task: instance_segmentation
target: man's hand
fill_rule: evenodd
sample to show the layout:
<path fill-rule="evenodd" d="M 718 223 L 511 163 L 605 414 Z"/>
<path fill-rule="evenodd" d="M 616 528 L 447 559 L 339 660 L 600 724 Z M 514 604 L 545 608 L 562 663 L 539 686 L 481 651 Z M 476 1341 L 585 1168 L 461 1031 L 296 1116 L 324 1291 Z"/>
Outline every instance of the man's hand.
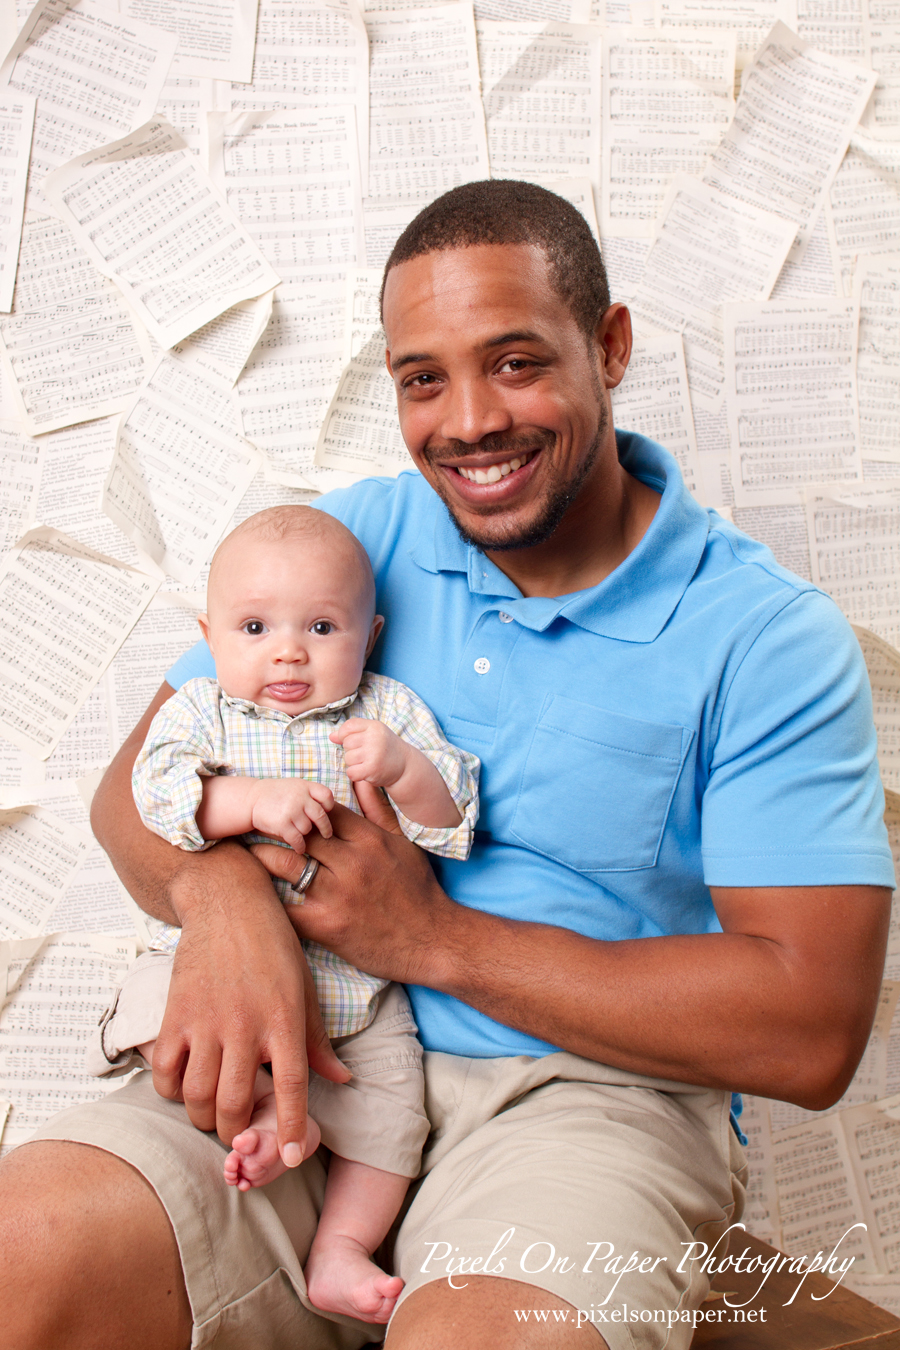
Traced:
<path fill-rule="evenodd" d="M 192 1122 L 204 1130 L 216 1129 L 226 1144 L 249 1123 L 258 1064 L 271 1062 L 277 1103 L 279 1143 L 284 1159 L 288 1144 L 305 1145 L 307 1061 L 322 1077 L 345 1082 L 348 1076 L 325 1036 L 308 968 L 294 931 L 265 871 L 240 844 L 228 840 L 203 853 L 186 853 L 149 832 L 140 820 L 131 792 L 131 770 L 155 712 L 174 691 L 165 683 L 113 760 L 95 796 L 91 811 L 94 831 L 127 888 L 147 912 L 182 928 L 167 1012 L 154 1054 L 154 1081 L 161 1094 L 175 1100 L 184 1095 Z M 275 852 L 297 858 L 292 851 L 272 845 Z"/>
<path fill-rule="evenodd" d="M 194 906 L 186 920 L 177 951 L 165 1018 L 157 1040 L 153 1067 L 154 1087 L 164 1098 L 183 1099 L 192 1123 L 201 1130 L 215 1130 L 227 1145 L 248 1123 L 253 1104 L 255 1076 L 260 1063 L 270 1062 L 277 1107 L 279 1149 L 286 1166 L 298 1166 L 306 1152 L 307 1063 L 330 1081 L 345 1082 L 351 1075 L 335 1056 L 323 1028 L 312 978 L 300 945 L 284 911 L 273 894 L 268 906 L 224 917 L 213 894 L 208 905 Z"/>
<path fill-rule="evenodd" d="M 439 887 L 425 854 L 401 834 L 392 809 L 381 793 L 366 782 L 355 785 L 359 802 L 375 820 L 365 819 L 337 803 L 331 816 L 334 833 L 328 841 L 314 836 L 307 841 L 307 852 L 321 864 L 301 906 L 292 907 L 289 917 L 303 937 L 313 940 L 364 970 L 382 978 L 414 983 L 420 982 L 425 953 L 437 950 L 441 931 L 453 911 L 461 910 Z M 295 883 L 305 865 L 304 858 L 273 845 L 257 844 L 250 849 L 272 874 Z"/>

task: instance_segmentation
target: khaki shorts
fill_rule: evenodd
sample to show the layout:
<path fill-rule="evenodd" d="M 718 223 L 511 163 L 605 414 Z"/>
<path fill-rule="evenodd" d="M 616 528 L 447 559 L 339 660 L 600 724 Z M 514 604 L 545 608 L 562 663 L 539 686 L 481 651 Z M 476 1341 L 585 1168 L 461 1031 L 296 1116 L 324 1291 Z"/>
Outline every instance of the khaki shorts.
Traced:
<path fill-rule="evenodd" d="M 423 1106 L 422 1050 L 407 997 L 403 987 L 392 983 L 379 993 L 375 1019 L 358 1033 L 332 1039 L 333 1048 L 354 1076 L 347 1084 L 336 1084 L 311 1073 L 308 1104 L 327 1148 L 345 1158 L 411 1178 L 419 1174 L 422 1149 L 430 1128 Z M 128 971 L 87 1048 L 84 1067 L 94 1076 L 115 1077 L 147 1065 L 136 1047 L 157 1037 L 165 1011 L 175 955 L 151 950 L 141 955 Z"/>
<path fill-rule="evenodd" d="M 713 1242 L 741 1214 L 746 1176 L 742 1151 L 728 1122 L 729 1095 L 637 1076 L 568 1054 L 480 1061 L 426 1052 L 426 1106 L 433 1126 L 419 1181 L 396 1237 L 394 1267 L 406 1282 L 403 1298 L 426 1282 L 481 1271 L 544 1288 L 588 1314 L 612 1350 L 685 1350 L 693 1334 L 688 1321 L 668 1325 L 669 1311 L 694 1309 L 709 1291 L 697 1261 L 678 1267 L 690 1241 Z M 147 1072 L 101 1101 L 62 1112 L 34 1137 L 91 1143 L 129 1161 L 155 1188 L 176 1232 L 194 1319 L 192 1346 L 231 1350 L 348 1350 L 381 1337 L 383 1329 L 316 1315 L 307 1301 L 302 1271 L 323 1193 L 326 1169 L 318 1155 L 264 1189 L 240 1193 L 222 1181 L 223 1148 L 215 1137 L 193 1130 L 182 1107 L 157 1097 Z M 609 1314 L 625 1307 L 625 1320 L 608 1321 Z M 657 1320 L 630 1320 L 648 1310 Z"/>

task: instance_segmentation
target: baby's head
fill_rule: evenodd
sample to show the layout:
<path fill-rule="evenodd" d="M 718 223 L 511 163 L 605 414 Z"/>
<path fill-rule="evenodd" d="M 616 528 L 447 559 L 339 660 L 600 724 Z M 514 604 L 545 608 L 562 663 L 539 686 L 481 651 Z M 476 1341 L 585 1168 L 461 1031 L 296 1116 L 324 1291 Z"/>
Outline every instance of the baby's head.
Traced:
<path fill-rule="evenodd" d="M 355 692 L 367 659 L 384 621 L 375 612 L 375 588 L 370 562 L 360 543 L 347 528 L 324 512 L 305 506 L 282 506 L 263 511 L 247 519 L 225 539 L 213 557 L 208 584 L 207 611 L 198 621 L 215 659 L 218 682 L 227 694 L 292 714 L 327 705 Z"/>

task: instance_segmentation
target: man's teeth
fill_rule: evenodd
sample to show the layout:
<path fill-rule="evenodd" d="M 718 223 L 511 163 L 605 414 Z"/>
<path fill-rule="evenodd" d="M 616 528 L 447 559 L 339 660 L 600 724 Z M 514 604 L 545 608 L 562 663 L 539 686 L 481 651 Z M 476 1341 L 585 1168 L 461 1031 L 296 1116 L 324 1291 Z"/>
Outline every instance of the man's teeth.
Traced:
<path fill-rule="evenodd" d="M 532 451 L 503 463 L 492 465 L 487 469 L 468 469 L 462 466 L 458 466 L 459 473 L 469 481 L 479 484 L 486 484 L 496 482 L 523 466 L 533 457 L 534 451 Z"/>

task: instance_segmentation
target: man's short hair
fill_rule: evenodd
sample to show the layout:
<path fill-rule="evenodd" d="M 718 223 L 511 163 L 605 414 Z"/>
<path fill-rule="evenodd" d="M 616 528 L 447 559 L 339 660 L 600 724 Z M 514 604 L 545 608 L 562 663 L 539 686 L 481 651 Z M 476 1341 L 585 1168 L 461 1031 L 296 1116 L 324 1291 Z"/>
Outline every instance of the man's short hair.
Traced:
<path fill-rule="evenodd" d="M 588 340 L 593 337 L 598 320 L 610 305 L 608 283 L 600 250 L 583 216 L 571 203 L 544 188 L 523 181 L 495 179 L 464 184 L 449 191 L 422 210 L 400 235 L 386 263 L 381 292 L 382 305 L 386 279 L 393 267 L 426 253 L 486 244 L 527 244 L 539 247 L 546 255 L 551 283 Z"/>

